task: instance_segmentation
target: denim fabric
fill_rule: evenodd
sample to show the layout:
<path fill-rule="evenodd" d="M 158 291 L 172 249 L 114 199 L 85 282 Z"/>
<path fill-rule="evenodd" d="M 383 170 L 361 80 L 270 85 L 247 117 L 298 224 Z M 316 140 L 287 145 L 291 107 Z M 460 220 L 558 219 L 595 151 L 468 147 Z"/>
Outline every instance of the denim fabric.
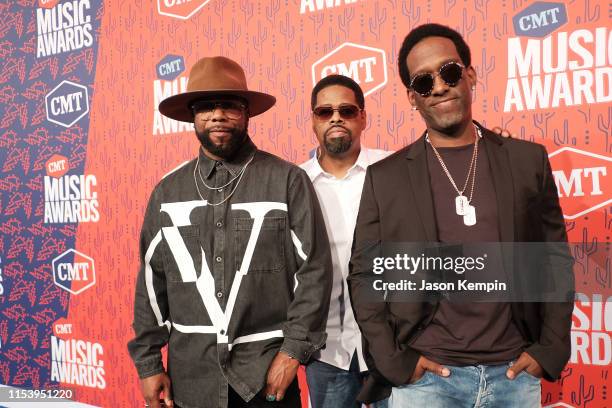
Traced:
<path fill-rule="evenodd" d="M 360 372 L 356 355 L 354 355 L 351 361 L 351 365 L 348 371 L 320 361 L 314 360 L 306 366 L 306 374 L 311 404 L 312 408 L 352 408 L 362 406 L 356 400 L 357 395 L 368 372 Z M 387 400 L 383 400 L 369 405 L 370 408 L 387 408 Z"/>
<path fill-rule="evenodd" d="M 508 408 L 535 408 L 541 406 L 541 385 L 539 379 L 523 371 L 513 380 L 509 380 L 506 376 L 506 371 L 512 363 L 492 366 L 483 365 L 462 367 L 447 366 L 451 371 L 451 376 L 444 378 L 427 371 L 424 376 L 419 379 L 415 383 L 393 388 L 389 401 L 389 408 L 418 408 L 422 407 L 431 408 L 495 408 L 499 407 Z"/>

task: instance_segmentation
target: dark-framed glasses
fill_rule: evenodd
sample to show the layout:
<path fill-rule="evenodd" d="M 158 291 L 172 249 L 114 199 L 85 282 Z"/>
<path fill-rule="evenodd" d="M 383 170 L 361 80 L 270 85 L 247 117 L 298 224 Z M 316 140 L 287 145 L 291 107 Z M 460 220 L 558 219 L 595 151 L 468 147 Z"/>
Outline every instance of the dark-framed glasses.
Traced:
<path fill-rule="evenodd" d="M 218 109 L 222 110 L 229 119 L 239 119 L 244 115 L 247 109 L 246 105 L 240 102 L 228 100 L 226 101 L 199 101 L 193 104 L 192 108 L 195 115 L 200 114 L 200 119 L 206 121 L 211 119 L 215 110 Z"/>
<path fill-rule="evenodd" d="M 350 104 L 344 104 L 335 108 L 328 106 L 323 106 L 317 107 L 312 111 L 315 117 L 320 120 L 329 120 L 333 115 L 336 110 L 343 119 L 353 119 L 357 117 L 362 110 L 362 109 L 357 106 Z"/>
<path fill-rule="evenodd" d="M 457 62 L 452 61 L 442 65 L 437 72 L 431 73 L 424 73 L 415 75 L 410 82 L 410 88 L 420 95 L 425 97 L 430 95 L 434 87 L 435 76 L 439 75 L 442 80 L 449 86 L 454 86 L 461 80 L 465 67 Z"/>

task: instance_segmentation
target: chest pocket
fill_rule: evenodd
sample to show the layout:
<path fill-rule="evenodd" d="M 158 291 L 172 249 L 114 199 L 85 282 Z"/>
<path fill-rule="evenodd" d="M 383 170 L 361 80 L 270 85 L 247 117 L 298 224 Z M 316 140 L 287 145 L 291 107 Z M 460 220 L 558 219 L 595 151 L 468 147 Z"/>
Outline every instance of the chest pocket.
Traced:
<path fill-rule="evenodd" d="M 162 228 L 165 243 L 163 252 L 164 256 L 164 264 L 166 275 L 166 279 L 170 282 L 195 282 L 200 272 L 202 259 L 199 235 L 200 230 L 198 225 L 189 225 L 187 226 Z"/>
<path fill-rule="evenodd" d="M 282 217 L 266 217 L 263 222 L 261 230 L 257 238 L 252 258 L 248 270 L 249 272 L 278 272 L 285 268 L 285 242 L 286 218 Z M 254 219 L 250 218 L 234 218 L 235 251 L 236 249 L 235 264 L 236 271 L 240 269 L 243 260 L 246 253 L 247 246 L 253 227 Z"/>

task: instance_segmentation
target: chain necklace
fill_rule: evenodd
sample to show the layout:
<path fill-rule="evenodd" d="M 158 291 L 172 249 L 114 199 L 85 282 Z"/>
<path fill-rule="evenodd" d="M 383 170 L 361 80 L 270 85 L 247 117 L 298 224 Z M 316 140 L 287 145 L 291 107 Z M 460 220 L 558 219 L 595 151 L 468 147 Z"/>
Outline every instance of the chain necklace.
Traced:
<path fill-rule="evenodd" d="M 476 218 L 475 207 L 471 203 L 473 196 L 475 184 L 477 158 L 478 156 L 478 147 L 479 139 L 483 137 L 480 128 L 474 125 L 477 135 L 471 160 L 466 180 L 462 190 L 459 190 L 453 178 L 439 153 L 432 143 L 427 133 L 426 136 L 426 140 L 431 146 L 443 170 L 457 193 L 455 200 L 456 215 L 463 216 L 464 225 L 471 226 L 476 223 Z M 469 183 L 471 177 L 471 185 L 469 198 L 464 195 L 464 193 Z"/>
<path fill-rule="evenodd" d="M 238 179 L 236 184 L 231 191 L 227 197 L 220 202 L 216 203 L 207 202 L 207 204 L 213 206 L 217 206 L 222 204 L 229 200 L 236 190 L 241 181 L 243 176 L 245 173 L 248 166 L 254 159 L 254 154 L 247 162 L 234 178 L 229 182 L 222 186 L 213 188 L 207 185 L 202 178 L 199 166 L 200 158 L 199 154 L 197 159 L 193 174 L 195 186 L 198 194 L 202 201 L 206 201 L 202 195 L 198 185 L 198 179 L 197 181 L 196 171 L 200 176 L 200 178 L 203 184 L 210 190 L 219 189 L 223 188 L 227 186 L 235 180 Z"/>
<path fill-rule="evenodd" d="M 199 155 L 198 158 L 198 165 L 196 166 L 198 169 L 198 174 L 201 181 L 204 186 L 210 190 L 215 190 L 224 188 L 228 186 L 234 181 L 238 178 L 241 177 L 242 174 L 245 170 L 248 163 L 238 172 L 236 176 L 235 176 L 225 184 L 221 186 L 218 186 L 214 187 L 210 186 L 205 182 L 203 176 L 202 178 L 201 170 L 199 167 Z"/>

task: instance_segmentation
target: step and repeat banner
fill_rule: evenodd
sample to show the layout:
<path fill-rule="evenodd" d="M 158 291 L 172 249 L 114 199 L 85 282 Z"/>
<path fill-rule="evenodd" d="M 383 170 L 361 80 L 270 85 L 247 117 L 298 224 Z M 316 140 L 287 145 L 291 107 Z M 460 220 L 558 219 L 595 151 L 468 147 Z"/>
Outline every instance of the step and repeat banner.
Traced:
<path fill-rule="evenodd" d="M 612 236 L 612 5 L 609 1 L 436 0 L 382 1 L 360 0 L 152 0 L 148 1 L 44 0 L 1 1 L 0 6 L 0 383 L 14 390 L 56 390 L 56 394 L 92 406 L 141 406 L 137 377 L 125 347 L 131 337 L 132 301 L 138 262 L 138 236 L 148 196 L 163 175 L 196 155 L 198 144 L 191 125 L 170 120 L 157 111 L 160 100 L 185 90 L 189 67 L 202 56 L 224 55 L 238 61 L 245 69 L 250 88 L 276 95 L 277 106 L 250 121 L 249 132 L 258 146 L 296 164 L 305 161 L 317 145 L 310 122 L 310 93 L 314 83 L 333 72 L 353 77 L 365 89 L 368 123 L 363 142 L 368 147 L 396 150 L 417 139 L 425 128 L 418 112 L 411 111 L 395 62 L 403 37 L 415 26 L 429 22 L 443 23 L 460 31 L 471 47 L 478 80 L 473 109 L 475 118 L 489 127 L 502 126 L 516 133 L 517 137 L 547 146 L 571 241 L 581 243 L 575 247 L 577 292 L 572 331 L 572 355 L 559 381 L 542 385 L 544 407 L 611 407 L 608 391 L 612 350 L 611 258 L 602 255 Z M 3 400 L 0 406 L 9 406 L 18 400 Z"/>

